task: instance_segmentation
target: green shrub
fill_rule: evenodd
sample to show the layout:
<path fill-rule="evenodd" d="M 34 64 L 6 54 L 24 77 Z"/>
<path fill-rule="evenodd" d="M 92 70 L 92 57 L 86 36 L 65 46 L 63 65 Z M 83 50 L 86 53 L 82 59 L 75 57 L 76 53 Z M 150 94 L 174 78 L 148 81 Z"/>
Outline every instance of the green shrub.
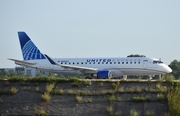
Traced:
<path fill-rule="evenodd" d="M 133 88 L 129 88 L 129 92 L 132 93 L 136 92 L 135 91 L 135 89 Z"/>
<path fill-rule="evenodd" d="M 161 93 L 157 94 L 157 98 L 160 102 L 161 101 L 165 100 L 165 96 Z"/>
<path fill-rule="evenodd" d="M 124 93 L 124 88 L 122 87 L 120 87 L 118 91 L 120 92 L 118 93 Z"/>
<path fill-rule="evenodd" d="M 84 81 L 84 84 L 87 86 L 91 86 L 92 85 L 92 81 Z"/>
<path fill-rule="evenodd" d="M 105 95 L 114 95 L 114 90 L 106 90 L 102 91 L 102 94 Z"/>
<path fill-rule="evenodd" d="M 31 91 L 31 87 L 27 87 L 27 90 L 30 91 Z"/>
<path fill-rule="evenodd" d="M 132 109 L 131 111 L 130 109 L 130 116 L 140 116 L 140 113 L 137 111 Z"/>
<path fill-rule="evenodd" d="M 50 95 L 48 95 L 50 94 L 45 92 L 42 96 L 42 98 L 45 102 L 49 102 L 51 99 Z"/>
<path fill-rule="evenodd" d="M 86 100 L 87 103 L 92 103 L 92 98 L 89 98 L 87 99 Z"/>
<path fill-rule="evenodd" d="M 4 100 L 0 99 L 0 103 L 3 103 L 3 101 Z"/>
<path fill-rule="evenodd" d="M 112 83 L 112 87 L 115 89 L 118 89 L 119 85 L 120 87 L 120 82 L 118 81 L 115 83 L 116 82 Z"/>
<path fill-rule="evenodd" d="M 152 89 L 152 87 L 149 91 L 149 92 L 154 93 L 158 93 L 158 90 L 156 89 Z"/>
<path fill-rule="evenodd" d="M 112 102 L 116 102 L 121 101 L 121 98 L 119 97 L 115 97 L 113 94 L 110 98 L 109 96 L 109 101 Z"/>
<path fill-rule="evenodd" d="M 104 86 L 103 85 L 103 82 L 100 82 L 100 87 Z"/>
<path fill-rule="evenodd" d="M 145 100 L 145 98 L 143 97 L 133 97 L 133 101 L 136 102 L 144 102 Z"/>
<path fill-rule="evenodd" d="M 167 91 L 167 87 L 166 86 L 162 86 L 159 90 L 160 93 L 166 93 Z"/>
<path fill-rule="evenodd" d="M 39 92 L 39 87 L 36 87 L 36 90 L 34 91 Z"/>
<path fill-rule="evenodd" d="M 10 93 L 13 95 L 17 93 L 18 91 L 18 89 L 13 87 L 10 89 Z"/>
<path fill-rule="evenodd" d="M 115 89 L 117 85 L 115 84 L 117 83 L 112 83 L 112 87 Z"/>
<path fill-rule="evenodd" d="M 152 111 L 147 111 L 146 114 L 146 116 L 155 116 L 155 113 Z"/>
<path fill-rule="evenodd" d="M 79 87 L 82 85 L 82 82 L 78 80 L 75 80 L 72 84 L 72 86 Z"/>
<path fill-rule="evenodd" d="M 30 83 L 28 82 L 22 81 L 20 82 L 21 86 L 30 86 Z"/>
<path fill-rule="evenodd" d="M 54 94 L 63 95 L 65 92 L 65 90 L 61 89 L 57 89 L 59 90 L 54 90 L 50 93 Z"/>
<path fill-rule="evenodd" d="M 109 96 L 109 101 L 112 102 L 116 101 L 116 98 L 113 94 L 110 98 Z"/>
<path fill-rule="evenodd" d="M 164 80 L 169 83 L 174 82 L 172 81 L 176 78 L 171 74 L 162 75 L 164 76 L 162 77 L 166 79 Z"/>
<path fill-rule="evenodd" d="M 161 88 L 161 84 L 159 82 L 157 85 L 156 83 L 156 88 L 159 89 Z"/>
<path fill-rule="evenodd" d="M 145 88 L 145 92 L 149 92 L 149 89 L 147 88 Z"/>
<path fill-rule="evenodd" d="M 150 102 L 151 101 L 151 97 L 150 96 L 146 96 L 145 99 L 145 101 Z"/>
<path fill-rule="evenodd" d="M 141 93 L 142 91 L 143 90 L 139 87 L 137 87 L 136 92 L 137 93 Z"/>
<path fill-rule="evenodd" d="M 179 86 L 176 85 L 174 86 L 173 86 L 172 90 L 169 92 L 167 96 L 168 100 L 169 111 L 168 114 L 170 116 L 180 116 L 180 86 L 178 85 Z M 180 83 L 176 83 L 179 84 L 180 84 Z"/>
<path fill-rule="evenodd" d="M 138 97 L 133 97 L 133 101 L 136 102 L 140 102 L 151 101 L 151 100 L 150 96 L 142 97 L 140 97 L 136 96 Z"/>
<path fill-rule="evenodd" d="M 88 93 L 85 91 L 78 91 L 78 92 L 80 96 L 84 96 Z"/>
<path fill-rule="evenodd" d="M 108 114 L 109 113 L 113 113 L 114 110 L 112 106 L 111 106 L 107 107 Z"/>

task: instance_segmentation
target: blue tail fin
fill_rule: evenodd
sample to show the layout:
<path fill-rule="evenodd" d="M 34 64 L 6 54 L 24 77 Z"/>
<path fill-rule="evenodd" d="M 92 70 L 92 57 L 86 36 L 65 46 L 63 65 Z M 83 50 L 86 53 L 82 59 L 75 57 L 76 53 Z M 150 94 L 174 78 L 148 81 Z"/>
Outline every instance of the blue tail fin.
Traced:
<path fill-rule="evenodd" d="M 21 47 L 22 53 L 24 60 L 31 60 L 42 59 L 46 59 L 45 57 L 35 45 L 28 36 L 25 32 L 18 32 L 19 39 Z"/>

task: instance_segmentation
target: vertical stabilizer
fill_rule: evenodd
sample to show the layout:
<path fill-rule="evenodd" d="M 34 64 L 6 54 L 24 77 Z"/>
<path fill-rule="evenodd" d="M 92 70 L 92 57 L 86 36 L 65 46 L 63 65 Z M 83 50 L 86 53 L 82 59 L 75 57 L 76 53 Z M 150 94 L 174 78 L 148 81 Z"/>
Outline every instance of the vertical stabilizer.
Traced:
<path fill-rule="evenodd" d="M 36 46 L 31 40 L 25 32 L 18 32 L 19 40 L 21 47 L 21 49 L 24 60 L 32 60 L 41 59 L 45 59 L 45 57 Z"/>

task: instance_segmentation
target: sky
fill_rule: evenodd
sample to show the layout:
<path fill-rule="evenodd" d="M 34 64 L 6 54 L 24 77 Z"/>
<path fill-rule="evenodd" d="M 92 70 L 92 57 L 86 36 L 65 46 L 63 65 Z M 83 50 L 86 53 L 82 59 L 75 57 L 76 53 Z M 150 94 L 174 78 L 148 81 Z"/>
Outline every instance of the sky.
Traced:
<path fill-rule="evenodd" d="M 146 57 L 161 58 L 164 63 L 169 65 L 174 59 L 180 60 L 180 6 L 180 0 L 169 1 L 171 0 L 35 0 L 1 0 L 0 3 L 0 68 L 12 68 L 16 66 L 12 61 L 8 60 L 8 58 L 12 58 L 22 60 L 22 55 L 18 38 L 17 31 L 25 31 L 31 39 L 40 50 L 43 53 L 47 54 L 53 58 L 71 58 L 104 57 L 125 57 L 131 54 L 136 54 L 145 55 Z"/>

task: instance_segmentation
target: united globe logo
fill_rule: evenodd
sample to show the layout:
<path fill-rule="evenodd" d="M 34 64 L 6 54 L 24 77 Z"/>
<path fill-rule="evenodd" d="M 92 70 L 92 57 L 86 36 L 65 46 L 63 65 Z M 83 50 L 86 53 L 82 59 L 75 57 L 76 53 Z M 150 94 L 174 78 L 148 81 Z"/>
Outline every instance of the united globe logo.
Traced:
<path fill-rule="evenodd" d="M 40 51 L 34 44 L 30 39 L 24 46 L 22 50 L 24 60 L 30 60 L 41 59 L 45 59 L 44 55 L 40 52 Z"/>

